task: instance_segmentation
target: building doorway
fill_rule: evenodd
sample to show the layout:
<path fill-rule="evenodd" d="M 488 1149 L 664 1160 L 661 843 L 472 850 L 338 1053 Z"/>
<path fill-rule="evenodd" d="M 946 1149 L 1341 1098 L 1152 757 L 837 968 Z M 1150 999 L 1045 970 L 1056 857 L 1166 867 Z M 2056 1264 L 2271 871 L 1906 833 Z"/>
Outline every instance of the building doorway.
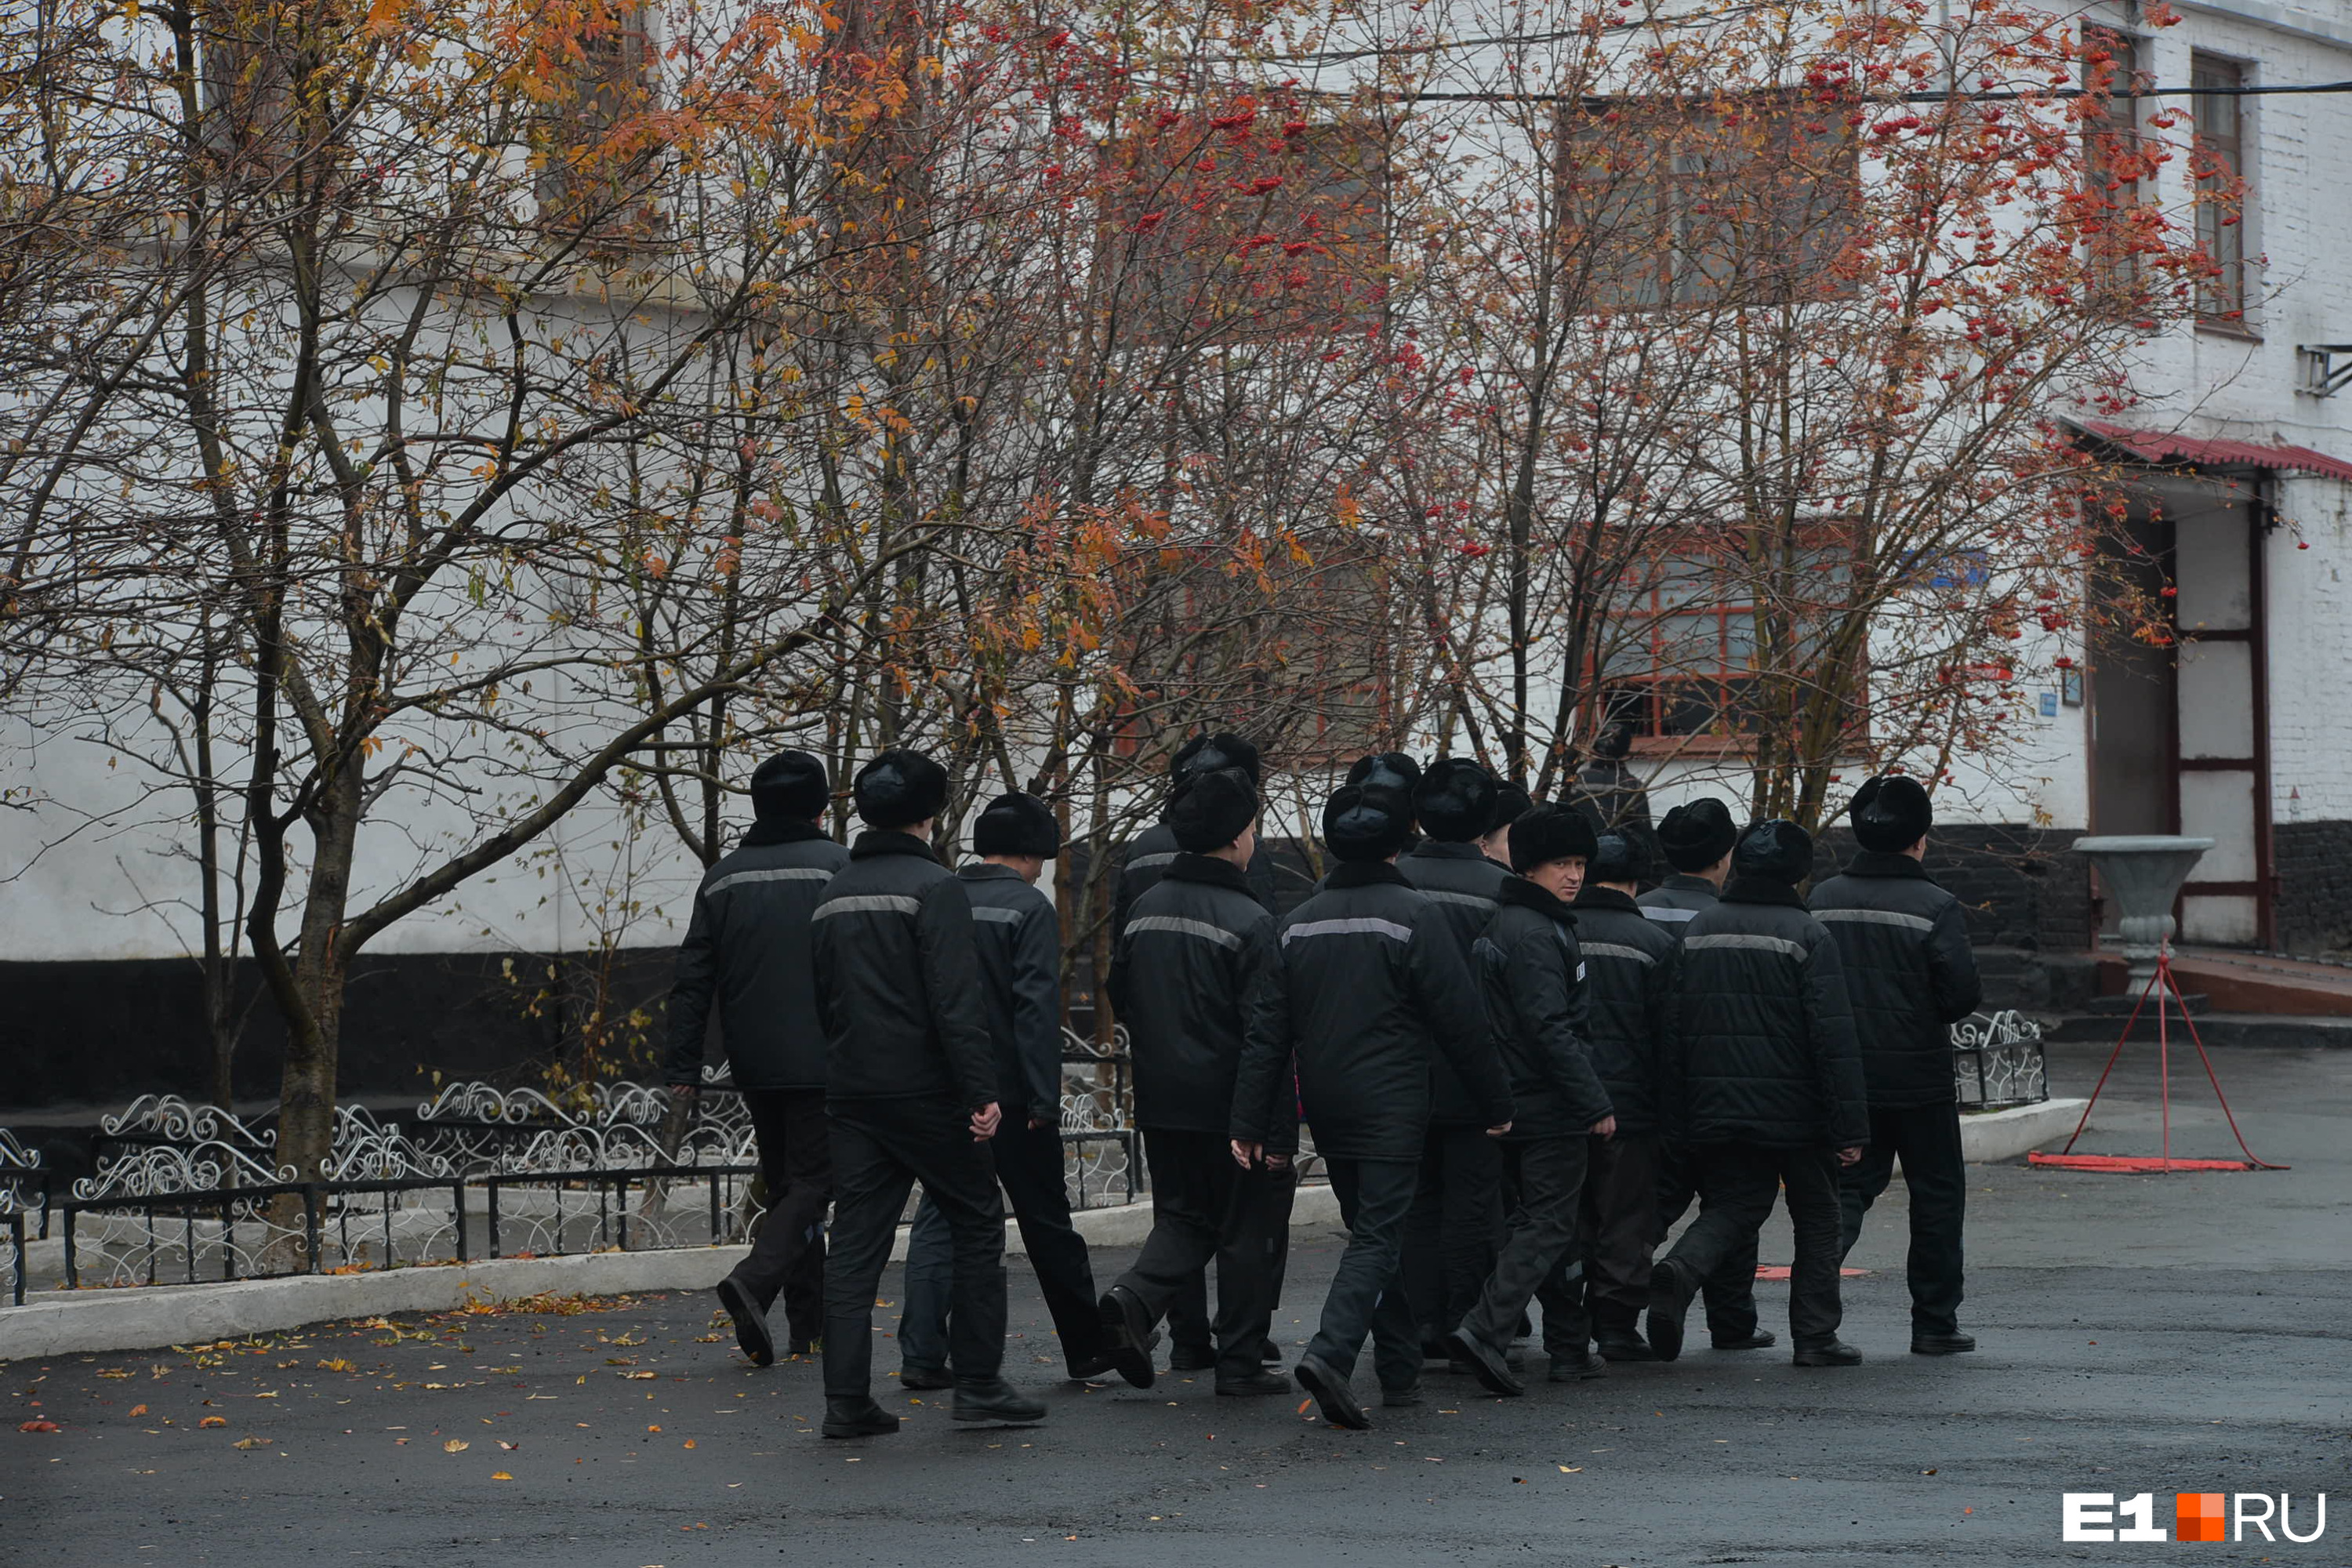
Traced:
<path fill-rule="evenodd" d="M 2093 637 L 2090 681 L 2091 829 L 2099 834 L 2181 834 L 2215 839 L 2186 885 L 2177 911 L 2183 942 L 2263 947 L 2270 941 L 2272 897 L 2262 565 L 2263 519 L 2258 475 L 2234 481 L 2150 475 L 2119 536 L 2103 550 L 2095 568 L 2094 595 L 2110 607 L 2135 601 L 2156 613 L 2136 626 L 2127 616 L 2112 616 Z"/>

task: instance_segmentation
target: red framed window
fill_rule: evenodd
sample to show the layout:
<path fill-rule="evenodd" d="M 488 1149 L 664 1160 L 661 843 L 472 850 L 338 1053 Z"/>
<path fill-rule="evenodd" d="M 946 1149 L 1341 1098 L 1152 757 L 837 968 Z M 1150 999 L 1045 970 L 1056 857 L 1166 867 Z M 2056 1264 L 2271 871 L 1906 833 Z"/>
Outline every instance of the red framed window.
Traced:
<path fill-rule="evenodd" d="M 1841 521 L 1804 525 L 1790 549 L 1752 552 L 1746 537 L 1728 531 L 1707 540 L 1687 540 L 1652 558 L 1645 589 L 1633 596 L 1598 662 L 1608 721 L 1630 723 L 1638 742 L 1704 749 L 1737 749 L 1759 726 L 1759 670 L 1779 667 L 1801 676 L 1816 668 L 1834 619 L 1850 604 L 1861 539 L 1853 524 Z M 1766 650 L 1780 637 L 1790 640 L 1786 659 L 1768 658 Z"/>

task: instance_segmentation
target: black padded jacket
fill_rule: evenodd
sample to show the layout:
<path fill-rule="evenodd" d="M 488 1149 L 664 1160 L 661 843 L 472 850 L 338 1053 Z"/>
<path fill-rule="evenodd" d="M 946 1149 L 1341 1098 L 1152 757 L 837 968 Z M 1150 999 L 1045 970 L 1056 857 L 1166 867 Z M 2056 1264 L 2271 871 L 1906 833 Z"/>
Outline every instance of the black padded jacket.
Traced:
<path fill-rule="evenodd" d="M 1606 1087 L 1618 1120 L 1620 1136 L 1651 1135 L 1660 1130 L 1658 1083 L 1660 1049 L 1675 982 L 1677 935 L 1650 919 L 1630 895 L 1588 884 L 1574 903 L 1580 945 L 1587 971 L 1588 1020 L 1586 1034 L 1595 1068 Z"/>
<path fill-rule="evenodd" d="M 983 1010 L 975 922 L 965 885 L 937 860 L 923 841 L 897 831 L 866 831 L 850 847 L 850 864 L 829 882 L 813 916 L 816 1004 L 828 1043 L 828 1101 L 867 1100 L 929 1096 L 952 1098 L 974 1110 L 999 1100 L 994 1055 Z"/>
<path fill-rule="evenodd" d="M 1665 879 L 1659 887 L 1639 896 L 1637 902 L 1646 916 L 1679 935 L 1682 928 L 1701 910 L 1714 907 L 1720 896 L 1715 884 L 1703 878 L 1677 872 Z"/>
<path fill-rule="evenodd" d="M 1500 888 L 1497 910 L 1474 946 L 1488 1025 L 1508 1077 L 1515 1112 L 1508 1141 L 1584 1135 L 1594 1123 L 1613 1113 L 1611 1097 L 1595 1070 L 1584 1036 L 1587 1026 L 1586 970 L 1570 907 L 1531 881 L 1507 875 Z"/>
<path fill-rule="evenodd" d="M 1258 900 L 1243 870 L 1223 860 L 1180 852 L 1157 882 L 1137 900 L 1119 935 L 1111 977 L 1113 1005 L 1129 1033 L 1135 1077 L 1135 1115 L 1139 1127 L 1226 1136 L 1234 1118 L 1235 1088 L 1252 1007 L 1276 961 L 1275 918 Z M 1295 1149 L 1295 1117 L 1276 1118 L 1266 1140 L 1282 1152 Z M 1289 1093 L 1286 1080 L 1268 1092 Z"/>
<path fill-rule="evenodd" d="M 1318 1152 L 1345 1158 L 1412 1162 L 1421 1156 L 1430 1112 L 1430 1062 L 1442 1052 L 1461 1076 L 1486 1126 L 1512 1120 L 1510 1091 L 1487 1027 L 1480 994 L 1433 902 L 1411 887 L 1391 863 L 1343 862 L 1278 928 L 1276 962 L 1256 1000 L 1236 1089 L 1232 1137 L 1272 1143 L 1286 1107 L 1291 1064 Z"/>
<path fill-rule="evenodd" d="M 1862 1068 L 1836 942 L 1786 884 L 1748 878 L 1733 882 L 1716 907 L 1702 911 L 1685 925 L 1661 1079 L 1668 1136 L 1690 1143 L 1740 1142 L 1777 1147 L 1851 1147 L 1868 1142 L 1869 1128 Z"/>
<path fill-rule="evenodd" d="M 699 1085 L 708 1034 L 714 1013 L 735 1088 L 756 1090 L 816 1090 L 826 1082 L 825 1039 L 815 1012 L 811 915 L 825 886 L 848 860 L 847 851 L 812 823 L 763 823 L 753 826 L 743 844 L 709 868 L 697 889 L 688 931 L 678 949 L 667 1008 L 669 1034 L 664 1079 L 671 1084 Z"/>
<path fill-rule="evenodd" d="M 1983 994 L 1961 907 L 1954 895 L 1935 882 L 1919 862 L 1903 854 L 1862 852 L 1840 874 L 1816 885 L 1809 902 L 1814 917 L 1829 928 L 1839 945 L 1871 1106 L 1895 1109 L 1949 1103 L 1956 1098 L 1949 1026 L 1976 1011 Z"/>
<path fill-rule="evenodd" d="M 985 862 L 963 867 L 957 873 L 971 901 L 982 981 L 982 1003 L 994 1052 L 996 1079 L 1003 1118 L 1013 1125 L 1034 1117 L 1059 1126 L 1061 1089 L 1060 966 L 1061 946 L 1058 919 L 1051 900 L 1011 868 Z"/>
<path fill-rule="evenodd" d="M 1411 884 L 1437 904 L 1444 929 L 1453 935 L 1466 963 L 1475 970 L 1472 948 L 1496 915 L 1500 887 L 1512 877 L 1508 868 L 1486 857 L 1475 844 L 1427 839 L 1399 858 L 1396 866 Z M 1454 1127 L 1491 1125 L 1478 1121 L 1478 1110 L 1458 1076 L 1442 1058 L 1433 1060 L 1433 1121 Z"/>

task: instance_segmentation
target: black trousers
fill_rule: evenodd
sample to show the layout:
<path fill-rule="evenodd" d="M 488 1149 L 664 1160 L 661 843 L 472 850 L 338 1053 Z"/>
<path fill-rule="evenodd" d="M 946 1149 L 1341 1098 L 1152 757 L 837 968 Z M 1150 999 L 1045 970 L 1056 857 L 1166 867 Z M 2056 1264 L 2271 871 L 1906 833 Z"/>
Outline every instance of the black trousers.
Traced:
<path fill-rule="evenodd" d="M 1706 1322 L 1712 1338 L 1721 1342 L 1745 1339 L 1756 1333 L 1759 1322 L 1753 1292 L 1757 1262 L 1755 1238 L 1751 1233 L 1745 1244 L 1727 1254 L 1718 1272 L 1703 1280 L 1702 1291 Z M 1694 1158 L 1689 1150 L 1661 1145 L 1654 1251 L 1698 1195 Z"/>
<path fill-rule="evenodd" d="M 1026 1253 L 1062 1345 L 1066 1364 L 1075 1367 L 1096 1358 L 1102 1349 L 1102 1331 L 1087 1245 L 1072 1224 L 1064 1173 L 1064 1153 L 1057 1123 L 1032 1129 L 1024 1123 L 1018 1128 L 1004 1125 L 989 1143 L 997 1177 L 1015 1217 Z M 949 1326 L 953 1292 L 953 1239 L 943 1211 L 927 1190 L 910 1230 L 899 1333 L 902 1364 L 927 1370 L 943 1369 L 949 1360 Z"/>
<path fill-rule="evenodd" d="M 1368 1333 L 1373 1342 L 1377 1373 L 1383 1388 L 1404 1388 L 1417 1381 L 1423 1358 L 1423 1342 L 1402 1281 L 1402 1232 L 1418 1184 L 1418 1166 L 1412 1161 L 1380 1161 L 1326 1156 L 1325 1164 L 1350 1236 L 1327 1294 L 1318 1328 L 1307 1349 L 1343 1378 L 1351 1374 Z"/>
<path fill-rule="evenodd" d="M 1804 1348 L 1832 1341 L 1841 1321 L 1838 1168 L 1833 1152 L 1824 1148 L 1780 1148 L 1744 1142 L 1696 1144 L 1690 1152 L 1699 1192 L 1700 1214 L 1666 1255 L 1704 1280 L 1717 1277 L 1729 1258 L 1754 1255 L 1758 1232 L 1778 1196 L 1784 1194 L 1796 1243 L 1790 1279 L 1790 1328 L 1796 1347 Z"/>
<path fill-rule="evenodd" d="M 834 1198 L 830 1139 L 823 1090 L 745 1089 L 740 1092 L 755 1130 L 758 1158 L 769 1204 L 749 1255 L 731 1271 L 734 1279 L 764 1311 L 782 1295 L 786 1308 L 789 1341 L 798 1344 L 822 1336 L 825 1262 L 824 1215 Z"/>
<path fill-rule="evenodd" d="M 837 1194 L 825 1291 L 824 1384 L 828 1398 L 870 1394 L 874 1307 L 900 1215 L 916 1181 L 939 1205 L 951 1231 L 953 1263 L 949 1361 L 957 1378 L 992 1378 L 1001 1371 L 1007 1311 L 1003 1257 L 1003 1213 L 989 1146 L 972 1140 L 967 1110 L 944 1097 L 833 1101 L 828 1105 Z"/>
<path fill-rule="evenodd" d="M 1475 1303 L 1493 1267 L 1505 1225 L 1503 1161 L 1498 1140 L 1487 1136 L 1483 1128 L 1432 1123 L 1426 1133 L 1415 1194 L 1403 1233 L 1403 1270 L 1411 1305 L 1423 1345 L 1434 1347 Z"/>
<path fill-rule="evenodd" d="M 1841 1259 L 1858 1239 L 1864 1215 L 1889 1185 L 1895 1163 L 1900 1161 L 1908 1190 L 1910 1229 L 1907 1271 L 1915 1333 L 1958 1332 L 1958 1311 L 1963 1297 L 1966 1181 L 1957 1105 L 1946 1103 L 1916 1108 L 1870 1109 L 1871 1138 L 1856 1165 L 1843 1168 L 1841 1182 L 1843 1221 Z"/>
<path fill-rule="evenodd" d="M 1659 1238 L 1656 1210 L 1660 1142 L 1654 1133 L 1620 1133 L 1609 1139 L 1591 1139 L 1578 1225 L 1580 1250 L 1583 1265 L 1583 1300 L 1594 1326 L 1631 1331 L 1648 1299 L 1652 1256 Z"/>
<path fill-rule="evenodd" d="M 1520 1198 L 1511 1229 L 1478 1296 L 1459 1323 L 1462 1331 L 1498 1349 L 1509 1345 L 1526 1308 L 1574 1248 L 1587 1164 L 1587 1145 L 1598 1141 L 1581 1134 L 1500 1142 L 1501 1160 Z"/>
<path fill-rule="evenodd" d="M 1219 1133 L 1145 1129 L 1144 1140 L 1153 1194 L 1154 1225 L 1133 1267 L 1116 1282 L 1137 1297 L 1155 1320 L 1170 1310 L 1213 1258 L 1217 1267 L 1217 1309 L 1213 1328 L 1219 1377 L 1238 1379 L 1258 1372 L 1260 1348 L 1269 1335 L 1280 1262 L 1286 1254 L 1289 1216 L 1296 1187 L 1295 1172 L 1242 1169 L 1231 1155 L 1227 1138 Z"/>

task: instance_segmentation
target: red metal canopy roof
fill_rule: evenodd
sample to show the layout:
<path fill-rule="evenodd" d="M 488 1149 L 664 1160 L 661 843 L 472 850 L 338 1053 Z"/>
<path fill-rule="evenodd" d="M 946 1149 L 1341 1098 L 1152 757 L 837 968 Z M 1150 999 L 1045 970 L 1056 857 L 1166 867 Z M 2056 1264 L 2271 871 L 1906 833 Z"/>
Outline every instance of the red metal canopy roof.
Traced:
<path fill-rule="evenodd" d="M 2299 446 L 2221 438 L 2202 438 L 2168 432 L 2141 429 L 2084 419 L 2075 423 L 2085 432 L 2150 463 L 2180 463 L 2210 467 L 2253 468 L 2305 472 L 2352 483 L 2352 463 Z"/>

